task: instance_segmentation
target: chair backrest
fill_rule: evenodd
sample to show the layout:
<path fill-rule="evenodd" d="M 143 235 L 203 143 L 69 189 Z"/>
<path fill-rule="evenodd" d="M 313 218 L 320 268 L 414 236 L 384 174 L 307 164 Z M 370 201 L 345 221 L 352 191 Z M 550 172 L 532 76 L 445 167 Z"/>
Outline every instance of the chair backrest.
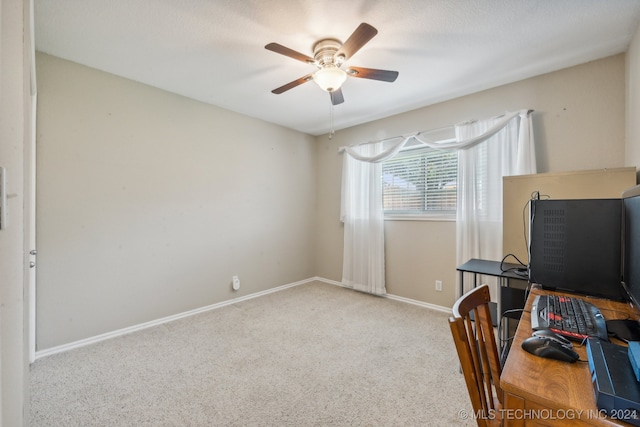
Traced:
<path fill-rule="evenodd" d="M 452 308 L 453 316 L 448 319 L 477 421 L 479 426 L 494 424 L 499 416 L 502 405 L 502 392 L 500 385 L 501 366 L 489 307 L 490 297 L 488 285 L 482 285 L 470 291 L 458 299 Z"/>

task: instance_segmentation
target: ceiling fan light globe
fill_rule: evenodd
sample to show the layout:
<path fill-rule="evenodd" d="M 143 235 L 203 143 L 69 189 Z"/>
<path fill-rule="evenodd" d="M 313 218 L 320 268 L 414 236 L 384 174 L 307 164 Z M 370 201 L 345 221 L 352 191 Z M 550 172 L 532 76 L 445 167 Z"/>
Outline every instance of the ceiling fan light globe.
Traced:
<path fill-rule="evenodd" d="M 332 92 L 339 89 L 346 79 L 347 75 L 343 70 L 337 67 L 333 66 L 328 66 L 320 69 L 313 74 L 313 78 L 316 83 L 323 90 L 327 92 Z"/>

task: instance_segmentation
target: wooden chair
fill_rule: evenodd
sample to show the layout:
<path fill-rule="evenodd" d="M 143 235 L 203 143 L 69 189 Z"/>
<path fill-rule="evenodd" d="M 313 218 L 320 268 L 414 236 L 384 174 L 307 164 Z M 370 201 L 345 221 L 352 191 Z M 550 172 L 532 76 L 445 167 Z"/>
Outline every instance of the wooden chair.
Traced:
<path fill-rule="evenodd" d="M 501 366 L 489 308 L 490 296 L 488 285 L 482 285 L 465 294 L 456 301 L 452 310 L 453 316 L 449 318 L 449 322 L 478 426 L 501 426 L 502 391 L 500 385 Z"/>

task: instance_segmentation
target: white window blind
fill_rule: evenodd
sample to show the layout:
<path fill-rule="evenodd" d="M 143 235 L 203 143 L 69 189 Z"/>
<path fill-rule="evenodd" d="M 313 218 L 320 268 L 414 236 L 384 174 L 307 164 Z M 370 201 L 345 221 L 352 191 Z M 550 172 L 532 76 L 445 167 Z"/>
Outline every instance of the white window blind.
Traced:
<path fill-rule="evenodd" d="M 446 214 L 455 214 L 456 208 L 457 164 L 457 152 L 438 150 L 426 147 L 419 147 L 404 150 L 391 159 L 383 162 L 382 178 L 383 182 L 383 201 L 385 213 L 394 214 L 428 215 L 433 214 L 441 215 Z"/>

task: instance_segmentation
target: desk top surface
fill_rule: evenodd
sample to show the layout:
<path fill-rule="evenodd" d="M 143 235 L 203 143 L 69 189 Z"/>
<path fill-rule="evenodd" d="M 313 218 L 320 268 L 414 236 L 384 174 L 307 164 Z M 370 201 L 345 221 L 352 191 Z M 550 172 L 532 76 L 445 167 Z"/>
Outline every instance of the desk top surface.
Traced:
<path fill-rule="evenodd" d="M 472 259 L 457 267 L 458 271 L 481 274 L 493 276 L 504 277 L 512 279 L 528 280 L 525 276 L 515 273 L 514 270 L 525 268 L 524 266 L 520 264 L 508 263 L 504 262 L 480 259 Z"/>
<path fill-rule="evenodd" d="M 592 410 L 594 414 L 597 410 L 587 359 L 586 345 L 574 344 L 574 348 L 580 356 L 580 360 L 575 363 L 568 363 L 539 357 L 529 354 L 521 348 L 522 342 L 532 335 L 531 322 L 531 306 L 536 295 L 548 293 L 558 293 L 545 291 L 534 285 L 529 296 L 501 376 L 501 384 L 503 391 L 520 397 L 548 408 L 564 410 L 568 409 L 579 410 Z M 578 296 L 585 299 L 599 308 L 606 319 L 638 318 L 638 314 L 628 304 L 603 299 Z M 608 424 L 607 420 L 601 420 L 604 425 Z"/>

